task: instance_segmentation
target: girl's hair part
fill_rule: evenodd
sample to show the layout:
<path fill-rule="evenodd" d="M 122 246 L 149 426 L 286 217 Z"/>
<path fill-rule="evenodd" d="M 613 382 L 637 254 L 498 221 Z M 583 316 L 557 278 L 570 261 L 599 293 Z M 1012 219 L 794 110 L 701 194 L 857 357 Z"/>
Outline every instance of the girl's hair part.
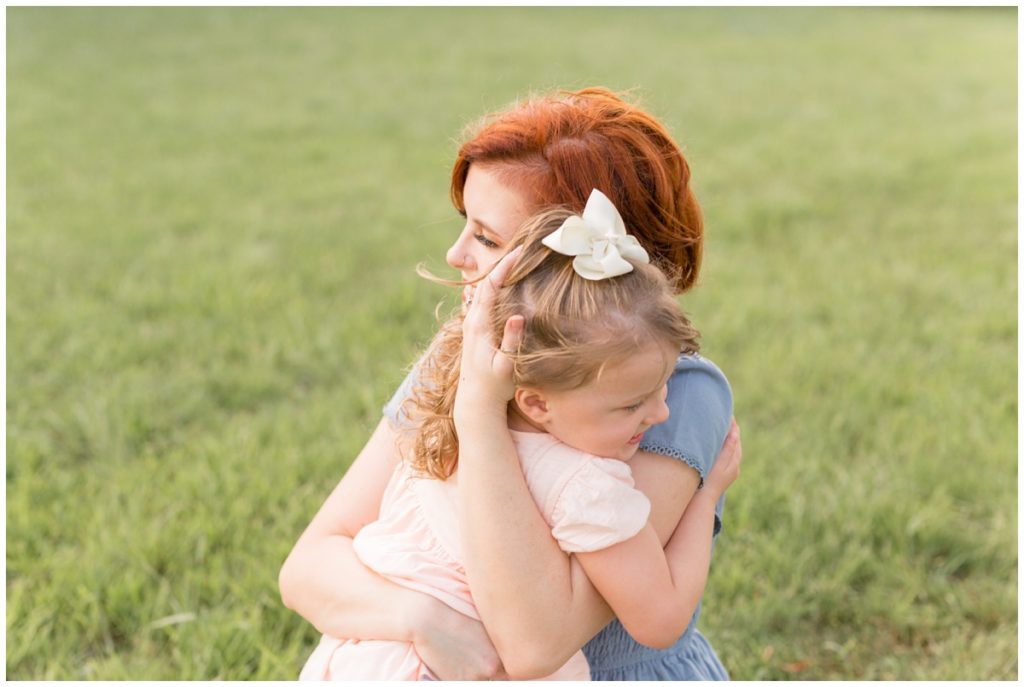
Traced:
<path fill-rule="evenodd" d="M 646 346 L 657 343 L 682 353 L 698 352 L 698 335 L 675 300 L 668 277 L 654 265 L 630 261 L 635 269 L 624 275 L 598 281 L 587 280 L 573 270 L 573 258 L 554 252 L 542 244 L 540 240 L 560 227 L 573 211 L 557 207 L 543 212 L 526 221 L 508 246 L 509 251 L 522 244 L 523 251 L 495 297 L 490 327 L 493 340 L 500 342 L 506 321 L 517 314 L 524 317 L 524 333 L 518 350 L 511 354 L 514 385 L 566 391 L 584 386 L 600 376 L 606 367 L 619 363 Z M 415 433 L 408 461 L 417 473 L 444 480 L 457 468 L 459 444 L 452 415 L 460 372 L 463 314 L 460 310 L 441 326 L 420 363 L 416 385 L 402 407 L 412 421 L 409 431 Z"/>
<path fill-rule="evenodd" d="M 600 189 L 611 199 L 655 264 L 669 275 L 676 294 L 688 290 L 698 279 L 702 260 L 703 220 L 699 204 L 690 187 L 690 170 L 686 158 L 662 124 L 650 115 L 606 88 L 589 88 L 528 99 L 482 119 L 460 147 L 452 172 L 450 194 L 454 206 L 464 213 L 463 190 L 471 164 L 485 165 L 511 186 L 522 190 L 536 207 L 563 206 L 580 213 L 592 189 Z"/>

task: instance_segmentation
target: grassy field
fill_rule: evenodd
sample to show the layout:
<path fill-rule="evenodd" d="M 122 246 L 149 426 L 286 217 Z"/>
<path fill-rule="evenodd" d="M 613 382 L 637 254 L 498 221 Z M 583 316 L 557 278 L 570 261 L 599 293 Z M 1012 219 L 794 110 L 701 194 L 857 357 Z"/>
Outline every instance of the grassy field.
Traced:
<path fill-rule="evenodd" d="M 7 9 L 7 677 L 13 679 L 292 679 L 318 634 L 279 602 L 275 576 L 293 542 L 364 442 L 383 404 L 433 327 L 433 306 L 446 292 L 413 274 L 420 259 L 437 269 L 460 221 L 447 203 L 447 176 L 462 126 L 532 90 L 599 84 L 629 90 L 670 127 L 687 151 L 708 222 L 707 256 L 701 287 L 683 301 L 704 334 L 704 349 L 731 377 L 744 444 L 744 474 L 730 495 L 700 624 L 735 679 L 1014 679 L 1017 675 L 1017 385 L 1016 10 L 890 9 L 157 9 Z"/>

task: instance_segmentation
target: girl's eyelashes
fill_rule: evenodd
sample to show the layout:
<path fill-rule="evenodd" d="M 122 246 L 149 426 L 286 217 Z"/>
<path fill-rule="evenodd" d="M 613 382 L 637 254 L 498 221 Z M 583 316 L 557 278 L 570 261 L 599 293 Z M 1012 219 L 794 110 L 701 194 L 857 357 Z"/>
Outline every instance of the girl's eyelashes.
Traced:
<path fill-rule="evenodd" d="M 482 234 L 474 234 L 474 238 L 480 243 L 487 248 L 491 249 L 495 249 L 499 247 L 499 245 L 487 238 Z"/>
<path fill-rule="evenodd" d="M 642 406 L 643 402 L 642 401 L 635 404 L 627 406 L 622 409 L 629 412 L 634 412 Z"/>

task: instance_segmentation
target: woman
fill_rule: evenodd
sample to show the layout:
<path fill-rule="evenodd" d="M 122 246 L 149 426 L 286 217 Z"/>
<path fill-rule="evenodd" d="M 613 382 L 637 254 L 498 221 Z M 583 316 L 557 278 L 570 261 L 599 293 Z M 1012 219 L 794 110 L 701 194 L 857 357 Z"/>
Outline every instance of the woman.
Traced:
<path fill-rule="evenodd" d="M 446 679 L 527 678 L 549 674 L 583 645 L 595 679 L 727 679 L 725 670 L 695 625 L 699 607 L 687 631 L 672 648 L 657 652 L 631 641 L 585 578 L 578 564 L 559 550 L 527 489 L 509 433 L 505 411 L 511 381 L 509 363 L 496 349 L 485 328 L 492 295 L 507 264 L 479 282 L 504 254 L 503 247 L 520 223 L 539 208 L 560 203 L 579 213 L 593 188 L 604 190 L 620 211 L 627 226 L 681 293 L 693 285 L 699 273 L 703 235 L 699 205 L 690 190 L 688 163 L 658 121 L 602 88 L 531 100 L 492 118 L 460 150 L 452 175 L 452 200 L 468 222 L 446 257 L 477 288 L 465 291 L 469 305 L 455 418 L 460 440 L 459 485 L 460 513 L 467 573 L 485 628 L 435 600 L 387 582 L 361 566 L 352 549 L 352 536 L 377 516 L 383 490 L 399 458 L 396 443 L 401 418 L 399 408 L 416 376 L 414 371 L 395 395 L 369 442 L 298 541 L 279 576 L 283 600 L 323 632 L 341 636 L 411 641 L 432 671 Z M 649 431 L 632 463 L 636 484 L 652 501 L 651 521 L 664 545 L 719 451 L 740 451 L 737 431 L 730 432 L 731 395 L 722 373 L 705 359 L 683 358 L 669 384 L 670 421 Z M 517 321 L 510 321 L 499 348 L 513 349 L 520 333 Z"/>

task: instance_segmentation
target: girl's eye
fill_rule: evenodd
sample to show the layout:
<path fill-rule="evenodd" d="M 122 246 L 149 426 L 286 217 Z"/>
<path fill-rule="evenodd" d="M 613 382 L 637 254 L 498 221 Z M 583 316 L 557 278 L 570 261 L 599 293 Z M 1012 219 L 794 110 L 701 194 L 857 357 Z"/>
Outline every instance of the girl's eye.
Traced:
<path fill-rule="evenodd" d="M 639 409 L 642 405 L 642 401 L 637 403 L 626 407 L 623 409 L 628 412 L 634 412 Z"/>
<path fill-rule="evenodd" d="M 474 237 L 477 241 L 487 248 L 492 249 L 498 248 L 498 244 L 492 241 L 487 238 L 482 234 L 475 234 Z"/>

